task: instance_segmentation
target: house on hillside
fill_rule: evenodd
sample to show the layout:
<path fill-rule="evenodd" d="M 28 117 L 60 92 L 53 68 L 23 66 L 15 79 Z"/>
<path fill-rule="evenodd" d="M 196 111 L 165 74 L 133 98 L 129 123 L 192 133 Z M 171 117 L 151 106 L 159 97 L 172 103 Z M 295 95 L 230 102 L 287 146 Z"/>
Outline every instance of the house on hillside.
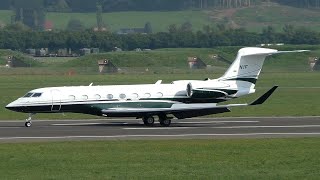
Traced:
<path fill-rule="evenodd" d="M 188 57 L 188 62 L 187 60 L 190 69 L 204 69 L 208 66 L 198 57 Z"/>

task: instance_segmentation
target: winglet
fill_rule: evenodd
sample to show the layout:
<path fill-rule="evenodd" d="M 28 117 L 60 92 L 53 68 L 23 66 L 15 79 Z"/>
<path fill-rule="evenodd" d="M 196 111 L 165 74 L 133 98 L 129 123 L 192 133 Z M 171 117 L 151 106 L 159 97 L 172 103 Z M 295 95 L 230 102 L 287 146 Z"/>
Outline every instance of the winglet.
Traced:
<path fill-rule="evenodd" d="M 264 103 L 274 92 L 278 87 L 279 86 L 275 86 L 272 88 L 256 100 L 249 105 L 259 105 Z"/>

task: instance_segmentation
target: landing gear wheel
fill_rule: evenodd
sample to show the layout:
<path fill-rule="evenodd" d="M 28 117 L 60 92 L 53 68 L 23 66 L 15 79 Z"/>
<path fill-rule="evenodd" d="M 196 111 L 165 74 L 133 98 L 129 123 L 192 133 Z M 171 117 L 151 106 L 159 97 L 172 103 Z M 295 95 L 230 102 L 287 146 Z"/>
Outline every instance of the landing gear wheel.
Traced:
<path fill-rule="evenodd" d="M 26 123 L 25 121 L 25 127 L 29 127 L 33 124 L 32 123 L 31 121 L 27 121 Z"/>
<path fill-rule="evenodd" d="M 28 118 L 27 118 L 25 123 L 25 127 L 31 127 L 32 124 L 31 119 L 32 121 L 32 116 L 36 114 L 32 113 L 30 113 Z"/>
<path fill-rule="evenodd" d="M 149 117 L 145 117 L 144 116 L 143 121 L 146 126 L 153 126 L 154 124 L 154 117 L 152 116 L 147 116 Z"/>
<path fill-rule="evenodd" d="M 161 120 L 160 123 L 161 126 L 168 127 L 171 125 L 171 120 L 169 119 L 164 119 L 166 120 Z"/>

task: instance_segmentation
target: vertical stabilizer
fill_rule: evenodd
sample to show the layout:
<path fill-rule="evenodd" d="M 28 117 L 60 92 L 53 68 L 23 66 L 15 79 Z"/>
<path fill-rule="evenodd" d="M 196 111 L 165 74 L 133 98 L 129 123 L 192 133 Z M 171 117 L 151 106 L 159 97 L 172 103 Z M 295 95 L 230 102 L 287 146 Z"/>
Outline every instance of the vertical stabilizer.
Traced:
<path fill-rule="evenodd" d="M 274 54 L 278 52 L 278 50 L 262 48 L 250 47 L 246 48 L 243 48 L 238 51 L 238 54 L 235 60 L 226 72 L 220 79 L 221 80 L 235 80 L 249 82 L 253 84 L 255 84 L 261 71 L 265 58 L 269 55 Z"/>
<path fill-rule="evenodd" d="M 235 83 L 237 88 L 239 89 L 239 95 L 246 94 L 254 92 L 254 88 L 263 66 L 266 57 L 270 55 L 283 53 L 298 52 L 304 52 L 309 50 L 282 51 L 280 51 L 273 49 L 262 48 L 254 47 L 247 47 L 239 50 L 236 58 L 232 64 L 222 77 L 217 80 L 222 81 L 229 81 Z"/>

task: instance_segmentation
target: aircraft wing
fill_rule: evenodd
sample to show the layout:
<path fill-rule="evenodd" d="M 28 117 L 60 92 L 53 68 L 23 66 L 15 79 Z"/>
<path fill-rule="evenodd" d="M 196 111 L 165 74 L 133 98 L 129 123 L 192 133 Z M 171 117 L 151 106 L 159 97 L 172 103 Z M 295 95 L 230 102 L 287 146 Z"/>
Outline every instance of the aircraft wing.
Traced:
<path fill-rule="evenodd" d="M 176 117 L 180 119 L 183 118 L 188 118 L 202 116 L 206 115 L 222 113 L 226 112 L 230 112 L 230 108 L 235 107 L 246 106 L 259 105 L 264 103 L 273 93 L 278 87 L 279 86 L 275 86 L 272 88 L 260 97 L 253 102 L 249 104 L 238 104 L 218 105 L 218 106 L 214 104 L 182 104 L 174 105 L 170 108 L 116 108 L 104 109 L 102 110 L 102 114 L 106 116 L 111 116 L 111 117 L 124 114 L 130 116 L 130 115 L 135 116 L 143 116 L 147 114 L 151 115 L 166 114 L 172 114 Z"/>

